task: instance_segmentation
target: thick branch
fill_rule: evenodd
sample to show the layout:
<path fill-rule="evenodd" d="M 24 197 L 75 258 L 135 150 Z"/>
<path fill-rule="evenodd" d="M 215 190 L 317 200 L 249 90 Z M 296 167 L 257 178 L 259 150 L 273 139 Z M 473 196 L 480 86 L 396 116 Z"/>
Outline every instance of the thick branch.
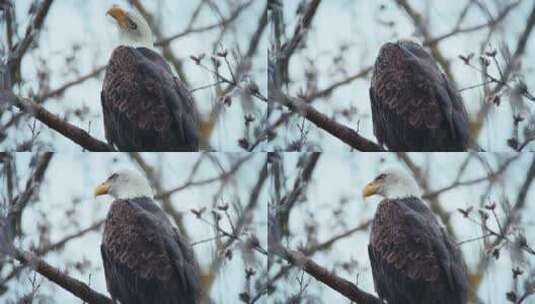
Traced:
<path fill-rule="evenodd" d="M 283 249 L 284 251 L 281 256 L 290 263 L 301 268 L 310 275 L 358 304 L 382 304 L 381 300 L 373 295 L 366 292 L 357 287 L 355 284 L 345 279 L 339 277 L 316 263 L 312 260 L 305 256 L 300 252 Z"/>
<path fill-rule="evenodd" d="M 344 125 L 339 123 L 323 114 L 310 105 L 303 102 L 295 98 L 292 98 L 279 92 L 279 94 L 275 95 L 271 94 L 272 98 L 282 103 L 291 110 L 296 112 L 320 128 L 326 131 L 348 145 L 357 150 L 367 152 L 376 152 L 385 151 L 382 147 L 370 140 L 362 136 L 356 131 Z M 274 92 L 270 89 L 270 93 Z"/>
<path fill-rule="evenodd" d="M 78 144 L 85 149 L 92 151 L 113 151 L 113 149 L 107 144 L 93 137 L 84 130 L 75 126 L 70 124 L 56 115 L 48 111 L 40 105 L 28 99 L 18 97 L 8 92 L 4 93 L 0 93 L 0 104 L 6 103 L 15 105 L 16 107 L 29 114 L 49 127 L 55 130 L 69 139 Z"/>
<path fill-rule="evenodd" d="M 321 0 L 312 0 L 306 8 L 301 19 L 297 24 L 294 30 L 293 36 L 283 48 L 282 51 L 283 62 L 283 66 L 288 66 L 289 61 L 291 57 L 294 53 L 296 49 L 301 42 L 305 31 L 310 28 L 313 19 L 316 13 Z"/>
<path fill-rule="evenodd" d="M 36 163 L 35 169 L 31 176 L 27 179 L 24 191 L 18 195 L 14 201 L 10 202 L 9 210 L 7 218 L 9 230 L 10 233 L 6 233 L 5 237 L 7 236 L 10 241 L 20 232 L 20 223 L 23 212 L 30 200 L 37 192 L 38 188 L 42 182 L 51 160 L 54 154 L 48 151 L 39 157 Z"/>
<path fill-rule="evenodd" d="M 8 65 L 11 75 L 11 79 L 16 81 L 16 73 L 19 69 L 22 59 L 26 53 L 34 39 L 34 38 L 41 29 L 43 25 L 45 19 L 48 14 L 51 5 L 54 0 L 45 0 L 38 9 L 35 16 L 33 20 L 26 29 L 25 35 L 23 39 L 18 43 L 16 49 L 10 55 L 8 59 Z"/>
<path fill-rule="evenodd" d="M 113 304 L 112 300 L 100 293 L 92 289 L 85 283 L 71 277 L 49 264 L 32 253 L 15 248 L 13 248 L 13 255 L 18 261 L 30 267 L 34 270 L 79 298 L 88 303 L 95 304 Z"/>
<path fill-rule="evenodd" d="M 296 26 L 292 38 L 283 46 L 279 45 L 282 40 L 282 32 L 276 30 L 274 39 L 276 44 L 274 51 L 268 53 L 268 87 L 270 98 L 269 105 L 273 101 L 279 102 L 291 110 L 298 113 L 308 120 L 357 150 L 370 152 L 385 151 L 382 147 L 375 143 L 361 136 L 354 130 L 337 122 L 321 113 L 308 104 L 298 99 L 286 95 L 282 90 L 283 84 L 287 79 L 287 73 L 288 63 L 295 50 L 302 40 L 305 30 L 309 28 L 320 3 L 320 0 L 312 0 L 305 9 L 302 17 Z M 272 6 L 273 13 L 271 18 L 276 28 L 283 28 L 282 22 L 282 15 L 281 8 L 276 6 Z"/>
<path fill-rule="evenodd" d="M 291 191 L 278 203 L 279 207 L 279 211 L 277 214 L 278 221 L 278 225 L 282 231 L 282 235 L 283 234 L 287 236 L 289 234 L 288 227 L 288 223 L 290 216 L 290 214 L 299 198 L 300 198 L 305 191 L 311 179 L 313 173 L 316 167 L 321 154 L 317 152 L 310 154 L 304 163 L 302 171 L 300 175 L 295 179 L 293 187 Z"/>
<path fill-rule="evenodd" d="M 256 52 L 258 48 L 260 41 L 261 38 L 267 26 L 268 22 L 267 14 L 268 10 L 268 5 L 270 5 L 266 3 L 266 6 L 258 22 L 257 28 L 256 29 L 250 40 L 249 46 L 247 52 L 247 57 L 252 57 Z"/>

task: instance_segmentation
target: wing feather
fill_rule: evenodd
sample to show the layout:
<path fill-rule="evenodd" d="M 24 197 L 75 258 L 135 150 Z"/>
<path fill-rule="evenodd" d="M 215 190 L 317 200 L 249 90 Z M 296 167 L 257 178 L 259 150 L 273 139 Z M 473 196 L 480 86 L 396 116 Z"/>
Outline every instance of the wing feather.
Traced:
<path fill-rule="evenodd" d="M 198 267 L 195 261 L 191 248 L 177 233 L 158 207 L 147 198 L 143 203 L 136 199 L 129 201 L 117 200 L 113 203 L 106 222 L 103 244 L 101 250 L 103 258 L 108 289 L 112 296 L 123 303 L 166 303 L 170 304 L 187 303 L 199 303 L 200 289 Z M 145 209 L 144 204 L 151 207 Z"/>
<path fill-rule="evenodd" d="M 168 65 L 160 55 L 148 49 L 121 46 L 115 49 L 106 69 L 106 73 L 101 96 L 107 140 L 121 150 L 128 151 L 198 151 L 198 115 L 191 95 L 185 86 L 181 87 L 176 86 L 179 80 L 174 77 Z"/>
<path fill-rule="evenodd" d="M 466 273 L 461 255 L 441 229 L 436 220 L 428 208 L 415 198 L 410 199 L 386 200 L 380 204 L 373 222 L 369 249 L 369 253 L 376 290 L 380 296 L 392 303 L 463 303 L 466 299 L 466 288 L 467 284 Z"/>
<path fill-rule="evenodd" d="M 466 150 L 468 143 L 468 117 L 460 96 L 451 83 L 440 70 L 435 61 L 422 47 L 415 44 L 405 48 L 399 44 L 387 43 L 382 47 L 379 55 L 376 59 L 370 92 L 370 97 L 372 104 L 372 117 L 374 125 L 374 132 L 380 142 L 385 144 L 390 150 L 399 151 L 461 151 Z"/>

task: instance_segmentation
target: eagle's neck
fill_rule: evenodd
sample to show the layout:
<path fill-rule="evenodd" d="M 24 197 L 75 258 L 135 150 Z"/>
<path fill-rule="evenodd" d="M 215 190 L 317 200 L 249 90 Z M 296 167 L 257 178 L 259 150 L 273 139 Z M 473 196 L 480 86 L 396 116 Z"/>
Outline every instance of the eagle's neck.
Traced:
<path fill-rule="evenodd" d="M 129 185 L 121 187 L 114 189 L 112 196 L 118 199 L 126 200 L 145 197 L 148 198 L 153 199 L 154 196 L 151 187 L 146 183 L 137 183 L 134 181 L 129 184 Z"/>
<path fill-rule="evenodd" d="M 389 186 L 385 188 L 383 192 L 383 196 L 387 199 L 399 199 L 413 197 L 421 199 L 421 195 L 420 191 L 415 183 L 407 182 L 405 183 L 400 183 Z"/>
<path fill-rule="evenodd" d="M 121 45 L 138 48 L 136 47 L 144 47 L 152 50 L 153 48 L 153 44 L 152 35 L 149 31 L 149 33 L 145 35 L 132 33 L 128 32 L 121 32 L 119 36 L 120 45 Z"/>

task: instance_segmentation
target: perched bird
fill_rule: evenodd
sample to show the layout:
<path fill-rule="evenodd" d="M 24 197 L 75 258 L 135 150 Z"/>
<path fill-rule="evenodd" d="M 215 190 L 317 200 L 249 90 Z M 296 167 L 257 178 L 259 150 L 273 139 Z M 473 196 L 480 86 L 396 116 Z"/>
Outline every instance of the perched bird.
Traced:
<path fill-rule="evenodd" d="M 467 300 L 468 281 L 465 263 L 461 251 L 451 239 L 430 210 L 420 198 L 420 193 L 417 185 L 413 178 L 401 170 L 397 169 L 390 169 L 381 174 L 363 188 L 362 194 L 364 198 L 374 195 L 384 196 L 378 207 L 372 223 L 370 242 L 368 249 L 372 270 L 375 289 L 381 299 L 390 304 L 464 304 Z"/>
<path fill-rule="evenodd" d="M 166 61 L 152 49 L 153 41 L 151 30 L 145 19 L 135 11 L 127 11 L 118 6 L 114 6 L 106 13 L 115 19 L 119 31 L 120 45 L 115 48 L 108 63 L 101 94 L 101 99 L 106 137 L 108 142 L 122 151 L 199 151 L 199 118 L 191 93 L 182 81 L 174 75 Z"/>
<path fill-rule="evenodd" d="M 407 40 L 401 40 L 395 43 L 387 43 L 382 46 L 374 66 L 374 71 L 371 82 L 370 95 L 374 133 L 381 145 L 386 145 L 391 151 L 467 151 L 469 140 L 469 129 L 468 116 L 461 97 L 457 90 L 444 73 L 440 70 L 432 56 L 421 46 L 415 42 Z"/>
<path fill-rule="evenodd" d="M 95 189 L 95 196 L 107 194 L 115 198 L 107 215 L 101 247 L 101 253 L 104 266 L 107 288 L 114 302 L 118 302 L 125 304 L 148 303 L 171 304 L 200 303 L 201 295 L 199 268 L 190 245 L 170 222 L 164 213 L 153 200 L 153 193 L 148 181 L 135 171 L 123 170 L 113 174 Z"/>

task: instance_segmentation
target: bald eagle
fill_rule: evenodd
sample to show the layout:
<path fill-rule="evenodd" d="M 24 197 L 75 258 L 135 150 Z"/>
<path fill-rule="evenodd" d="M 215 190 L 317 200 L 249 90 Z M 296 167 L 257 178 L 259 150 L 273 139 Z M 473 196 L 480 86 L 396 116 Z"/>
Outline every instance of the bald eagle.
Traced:
<path fill-rule="evenodd" d="M 426 50 L 417 43 L 406 40 L 401 40 L 395 43 L 387 43 L 382 46 L 375 62 L 369 93 L 370 95 L 374 133 L 381 145 L 386 145 L 391 151 L 465 151 L 468 145 L 469 131 L 468 116 L 461 97 L 455 87 L 441 71 L 432 57 Z"/>
<path fill-rule="evenodd" d="M 113 6 L 107 13 L 116 20 L 119 31 L 121 45 L 114 49 L 106 69 L 101 98 L 106 138 L 109 143 L 122 151 L 198 151 L 198 116 L 191 94 L 185 85 L 178 77 L 174 76 L 167 62 L 157 53 L 152 49 L 153 43 L 151 30 L 147 22 L 137 12 L 127 11 L 117 6 Z"/>
<path fill-rule="evenodd" d="M 95 189 L 95 196 L 108 194 L 115 198 L 107 215 L 101 247 L 101 253 L 104 266 L 107 288 L 114 302 L 133 304 L 150 303 L 174 304 L 185 303 L 199 303 L 201 294 L 199 273 L 199 269 L 190 245 L 172 225 L 164 213 L 152 199 L 152 190 L 146 179 L 136 172 L 127 170 L 123 170 L 113 174 Z"/>
<path fill-rule="evenodd" d="M 462 253 L 440 225 L 431 211 L 420 198 L 418 187 L 413 179 L 404 172 L 398 169 L 390 169 L 378 176 L 363 188 L 363 197 L 365 198 L 376 194 L 385 198 L 379 205 L 372 223 L 370 242 L 368 249 L 375 289 L 381 299 L 386 301 L 390 304 L 426 304 L 430 303 L 439 304 L 464 304 L 467 300 L 468 279 Z"/>

